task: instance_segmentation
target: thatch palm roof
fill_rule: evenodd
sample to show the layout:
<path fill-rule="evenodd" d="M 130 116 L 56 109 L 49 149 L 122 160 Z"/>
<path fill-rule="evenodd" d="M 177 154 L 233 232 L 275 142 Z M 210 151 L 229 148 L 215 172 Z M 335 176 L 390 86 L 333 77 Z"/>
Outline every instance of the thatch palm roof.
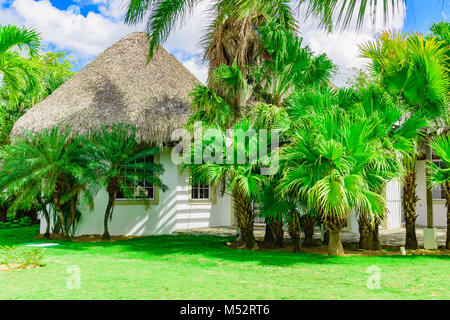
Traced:
<path fill-rule="evenodd" d="M 153 58 L 147 65 L 148 42 L 146 33 L 133 33 L 126 36 L 102 53 L 40 103 L 31 108 L 16 123 L 11 134 L 13 138 L 21 136 L 27 131 L 38 132 L 58 126 L 62 128 L 70 127 L 72 133 L 86 134 L 103 125 L 110 125 L 120 122 L 137 126 L 137 137 L 141 142 L 162 144 L 169 141 L 171 132 L 175 129 L 183 127 L 189 113 L 189 92 L 198 81 L 185 67 L 161 46 Z"/>

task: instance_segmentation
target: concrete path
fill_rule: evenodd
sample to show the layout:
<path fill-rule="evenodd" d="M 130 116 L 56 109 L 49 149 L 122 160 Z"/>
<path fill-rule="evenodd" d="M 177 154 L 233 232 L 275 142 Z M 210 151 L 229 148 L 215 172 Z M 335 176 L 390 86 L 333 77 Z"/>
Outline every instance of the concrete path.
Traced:
<path fill-rule="evenodd" d="M 204 228 L 181 230 L 174 232 L 174 234 L 189 234 L 193 235 L 210 234 L 221 236 L 236 236 L 236 227 L 213 227 L 211 228 Z M 380 240 L 383 246 L 384 245 L 396 247 L 404 246 L 405 242 L 405 228 L 394 230 L 380 230 Z M 351 233 L 344 230 L 341 234 L 342 243 L 346 243 L 359 244 L 359 233 Z M 446 229 L 442 228 L 437 228 L 438 242 L 438 246 L 444 246 L 446 237 Z M 254 234 L 257 240 L 261 240 L 264 238 L 265 228 L 262 226 L 255 226 Z M 423 228 L 417 226 L 416 231 L 417 238 L 420 247 L 423 248 Z M 321 235 L 319 230 L 316 230 L 314 237 L 319 242 Z M 289 237 L 288 233 L 284 233 L 287 240 Z"/>

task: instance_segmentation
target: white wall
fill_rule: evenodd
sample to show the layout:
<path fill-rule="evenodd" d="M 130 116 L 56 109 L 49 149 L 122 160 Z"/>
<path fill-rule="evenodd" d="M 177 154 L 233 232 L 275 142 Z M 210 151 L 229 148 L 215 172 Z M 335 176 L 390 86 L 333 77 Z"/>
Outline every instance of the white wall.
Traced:
<path fill-rule="evenodd" d="M 162 234 L 171 234 L 174 230 L 231 225 L 231 198 L 227 194 L 223 197 L 217 195 L 217 204 L 189 204 L 188 174 L 179 175 L 177 166 L 171 160 L 170 149 L 160 154 L 160 162 L 164 167 L 165 171 L 160 177 L 162 181 L 169 189 L 165 192 L 159 191 L 159 204 L 147 206 L 139 205 L 115 205 L 112 219 L 109 224 L 109 234 L 114 235 L 132 235 L 136 236 Z M 101 190 L 94 200 L 94 210 L 90 211 L 86 208 L 79 208 L 82 213 L 75 235 L 98 234 L 103 234 L 103 219 L 108 199 L 106 190 Z M 41 219 L 41 233 L 45 232 L 46 223 L 45 219 Z"/>
<path fill-rule="evenodd" d="M 392 230 L 400 228 L 402 223 L 401 220 L 402 214 L 401 191 L 401 184 L 400 180 L 396 179 L 389 182 L 386 187 L 385 191 L 387 211 L 387 217 L 385 221 L 385 226 L 388 230 Z"/>
<path fill-rule="evenodd" d="M 386 186 L 385 194 L 386 198 L 387 216 L 382 226 L 389 230 L 397 229 L 401 227 L 401 186 L 399 180 L 391 180 Z M 347 221 L 347 231 L 354 233 L 359 233 L 358 216 L 353 209 Z"/>
<path fill-rule="evenodd" d="M 165 152 L 160 155 L 160 162 L 164 167 L 165 171 L 160 177 L 162 181 L 169 189 L 165 192 L 159 191 L 159 205 L 152 205 L 148 206 L 138 205 L 115 205 L 112 219 L 109 224 L 109 231 L 111 235 L 140 235 L 163 234 L 169 234 L 174 230 L 176 223 L 176 196 L 177 170 L 170 158 L 170 153 Z M 95 204 L 94 211 L 90 211 L 85 208 L 81 208 L 82 214 L 75 235 L 90 234 L 103 234 L 103 218 L 108 199 L 108 196 L 105 190 L 101 190 L 95 199 Z"/>
<path fill-rule="evenodd" d="M 176 229 L 186 229 L 221 226 L 227 226 L 231 225 L 231 197 L 226 194 L 222 197 L 219 192 L 217 192 L 215 204 L 211 203 L 205 203 L 190 201 L 189 177 L 187 173 L 183 173 L 182 175 L 178 175 L 177 194 L 177 220 Z"/>
<path fill-rule="evenodd" d="M 426 195 L 425 162 L 424 160 L 419 160 L 416 167 L 417 173 L 417 186 L 416 191 L 419 198 L 416 207 L 416 213 L 418 216 L 416 220 L 416 226 L 427 226 L 427 214 Z M 445 200 L 433 200 L 433 221 L 435 227 L 445 227 L 447 224 L 447 209 L 445 205 Z"/>

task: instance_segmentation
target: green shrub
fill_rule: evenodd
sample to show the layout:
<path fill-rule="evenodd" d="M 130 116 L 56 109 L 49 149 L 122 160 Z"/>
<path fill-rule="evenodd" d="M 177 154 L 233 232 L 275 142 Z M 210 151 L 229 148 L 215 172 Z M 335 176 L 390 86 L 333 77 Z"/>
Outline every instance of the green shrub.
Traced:
<path fill-rule="evenodd" d="M 21 227 L 29 226 L 33 224 L 33 222 L 31 218 L 27 216 L 12 220 L 10 220 L 6 222 L 0 222 L 0 229 L 18 228 Z"/>
<path fill-rule="evenodd" d="M 19 268 L 24 268 L 28 266 L 42 266 L 43 253 L 41 249 L 37 248 L 31 248 L 20 246 L 14 246 L 10 247 L 8 246 L 0 247 L 0 265 L 7 265 L 9 266 L 14 265 L 18 265 Z"/>

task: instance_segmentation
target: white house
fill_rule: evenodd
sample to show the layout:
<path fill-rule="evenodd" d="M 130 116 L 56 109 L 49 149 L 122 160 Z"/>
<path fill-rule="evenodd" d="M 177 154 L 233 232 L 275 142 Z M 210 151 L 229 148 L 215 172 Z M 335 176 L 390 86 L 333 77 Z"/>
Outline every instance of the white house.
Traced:
<path fill-rule="evenodd" d="M 147 36 L 143 33 L 134 33 L 126 36 L 105 51 L 43 101 L 32 108 L 15 124 L 12 134 L 13 138 L 21 135 L 27 130 L 36 132 L 56 126 L 65 127 L 70 126 L 72 132 L 86 133 L 102 124 L 109 125 L 119 122 L 132 124 L 137 127 L 137 136 L 141 143 L 162 145 L 162 152 L 152 160 L 164 165 L 165 172 L 159 177 L 169 188 L 164 192 L 144 183 L 148 197 L 144 199 L 122 199 L 118 196 L 109 229 L 110 235 L 139 235 L 170 234 L 175 230 L 220 226 L 231 226 L 234 222 L 231 196 L 210 190 L 208 186 L 190 185 L 188 175 L 179 173 L 178 166 L 171 160 L 171 152 L 174 144 L 171 140 L 171 133 L 176 129 L 183 127 L 189 113 L 189 92 L 198 81 L 187 69 L 162 47 L 158 50 L 153 59 L 147 62 L 148 46 Z M 100 191 L 96 197 L 93 211 L 80 207 L 82 213 L 75 235 L 92 234 L 102 234 L 104 213 L 107 203 L 107 191 Z M 393 181 L 388 186 L 386 192 L 389 214 L 384 224 L 384 228 L 393 229 L 400 228 L 403 222 L 401 208 L 401 190 L 399 181 Z M 419 161 L 417 170 L 419 201 L 417 209 L 419 215 L 417 225 L 426 225 L 426 208 L 424 176 L 424 161 Z M 437 198 L 435 202 L 435 226 L 446 226 L 445 201 Z M 357 218 L 353 215 L 348 221 L 348 229 L 358 233 Z M 41 219 L 41 233 L 45 232 L 46 224 L 45 219 Z"/>

